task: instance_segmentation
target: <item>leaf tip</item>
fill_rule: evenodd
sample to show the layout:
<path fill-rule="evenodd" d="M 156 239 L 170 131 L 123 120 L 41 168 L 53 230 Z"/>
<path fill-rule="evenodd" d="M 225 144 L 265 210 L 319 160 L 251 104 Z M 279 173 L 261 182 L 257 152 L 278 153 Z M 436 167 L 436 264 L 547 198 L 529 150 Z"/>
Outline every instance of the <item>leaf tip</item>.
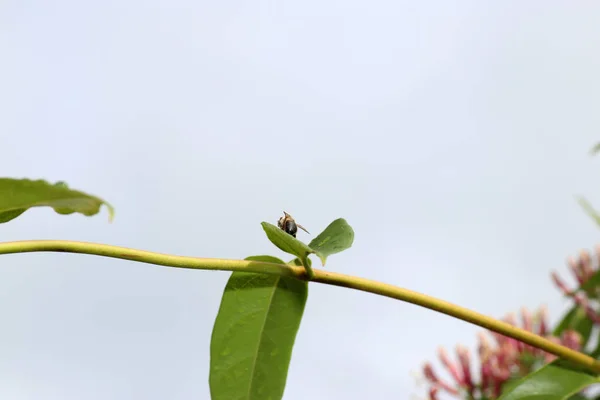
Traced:
<path fill-rule="evenodd" d="M 109 216 L 108 220 L 110 224 L 111 223 L 112 223 L 114 219 L 115 214 L 115 210 L 113 206 L 107 203 L 105 203 L 106 206 L 108 210 Z"/>
<path fill-rule="evenodd" d="M 320 253 L 314 252 L 319 258 L 323 267 L 325 267 L 327 258 L 327 256 L 319 254 Z"/>

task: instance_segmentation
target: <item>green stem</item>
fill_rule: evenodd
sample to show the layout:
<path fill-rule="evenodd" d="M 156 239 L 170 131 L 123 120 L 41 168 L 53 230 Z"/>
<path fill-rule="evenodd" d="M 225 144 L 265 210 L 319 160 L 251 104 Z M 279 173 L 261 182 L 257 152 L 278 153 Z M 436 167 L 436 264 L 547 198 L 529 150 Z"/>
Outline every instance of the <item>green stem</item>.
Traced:
<path fill-rule="evenodd" d="M 540 336 L 498 320 L 439 299 L 391 285 L 375 281 L 317 269 L 313 269 L 314 277 L 311 281 L 359 290 L 404 301 L 448 315 L 518 340 L 594 371 L 600 374 L 600 362 L 584 354 L 555 343 Z M 285 276 L 307 280 L 305 267 L 293 267 L 289 265 L 255 261 L 187 257 L 163 254 L 109 245 L 82 242 L 41 240 L 39 241 L 23 241 L 0 243 L 0 254 L 6 254 L 32 252 L 66 252 L 95 255 L 179 268 L 234 271 L 264 273 Z"/>

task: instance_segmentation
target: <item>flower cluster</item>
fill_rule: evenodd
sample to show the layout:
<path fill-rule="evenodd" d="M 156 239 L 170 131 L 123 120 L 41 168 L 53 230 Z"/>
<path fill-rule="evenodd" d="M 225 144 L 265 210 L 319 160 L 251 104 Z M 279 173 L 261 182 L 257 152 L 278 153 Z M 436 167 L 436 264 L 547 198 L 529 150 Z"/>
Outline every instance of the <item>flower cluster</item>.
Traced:
<path fill-rule="evenodd" d="M 423 369 L 424 375 L 429 384 L 429 400 L 437 400 L 440 393 L 445 392 L 458 398 L 477 400 L 481 399 L 492 400 L 500 396 L 503 386 L 511 379 L 522 377 L 553 360 L 555 356 L 516 340 L 494 332 L 482 333 L 478 336 L 477 365 L 471 364 L 471 357 L 468 350 L 461 345 L 456 348 L 456 362 L 452 361 L 445 349 L 440 348 L 438 355 L 441 363 L 450 375 L 451 381 L 442 380 L 435 372 L 431 364 L 427 362 Z M 600 245 L 597 245 L 593 255 L 583 249 L 577 257 L 570 257 L 567 262 L 570 271 L 578 285 L 572 290 L 556 272 L 552 272 L 552 280 L 562 293 L 573 300 L 587 320 L 596 325 L 600 325 Z M 581 336 L 575 329 L 561 329 L 560 337 L 553 337 L 548 328 L 546 309 L 542 308 L 533 315 L 525 307 L 521 312 L 520 324 L 523 329 L 537 334 L 579 352 L 587 338 Z M 514 326 L 517 324 L 515 314 L 504 317 L 504 321 Z"/>
<path fill-rule="evenodd" d="M 598 271 L 598 265 L 600 262 L 600 245 L 595 248 L 596 257 L 592 257 L 588 251 L 582 250 L 578 258 L 569 257 L 568 261 L 568 265 L 571 272 L 579 285 L 577 289 L 570 289 L 556 271 L 552 272 L 552 279 L 561 292 L 566 296 L 571 297 L 580 308 L 585 311 L 586 316 L 595 324 L 600 323 L 600 316 L 596 310 L 598 307 L 598 299 L 599 295 L 598 288 L 600 285 L 596 284 L 592 285 L 588 288 L 584 286 Z"/>
<path fill-rule="evenodd" d="M 477 359 L 479 370 L 476 377 L 473 373 L 476 366 L 471 363 L 471 357 L 467 348 L 458 345 L 456 349 L 457 362 L 453 362 L 445 349 L 441 348 L 438 353 L 440 361 L 451 377 L 451 382 L 445 381 L 438 376 L 429 362 L 425 364 L 423 370 L 424 375 L 429 384 L 429 400 L 437 400 L 439 392 L 445 392 L 458 398 L 473 399 L 496 399 L 501 394 L 502 386 L 510 379 L 524 376 L 548 362 L 552 361 L 555 356 L 511 338 L 492 332 L 487 335 L 482 331 L 478 338 Z M 560 338 L 549 336 L 546 311 L 543 307 L 533 316 L 526 308 L 521 311 L 521 327 L 529 331 L 548 338 L 574 350 L 579 350 L 581 343 L 581 337 L 577 332 L 570 330 L 565 331 Z M 512 314 L 505 317 L 504 321 L 516 327 L 516 317 Z"/>

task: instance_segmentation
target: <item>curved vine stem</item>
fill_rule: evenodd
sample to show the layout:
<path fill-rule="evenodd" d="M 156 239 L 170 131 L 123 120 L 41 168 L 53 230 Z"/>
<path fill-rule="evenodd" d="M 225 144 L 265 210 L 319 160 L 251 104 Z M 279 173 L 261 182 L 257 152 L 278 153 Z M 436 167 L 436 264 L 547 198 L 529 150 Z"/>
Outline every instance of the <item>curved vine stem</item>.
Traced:
<path fill-rule="evenodd" d="M 317 269 L 313 269 L 315 275 L 311 281 L 326 284 L 354 289 L 400 300 L 430 309 L 462 320 L 518 340 L 572 362 L 600 374 L 600 362 L 589 356 L 553 342 L 540 336 L 506 323 L 459 306 L 430 296 L 395 286 L 371 280 Z M 0 254 L 7 254 L 33 252 L 64 252 L 95 255 L 179 268 L 210 270 L 222 270 L 271 274 L 292 277 L 298 279 L 307 280 L 305 268 L 282 264 L 254 261 L 188 257 L 164 254 L 109 245 L 83 242 L 52 240 L 32 240 L 0 243 Z"/>

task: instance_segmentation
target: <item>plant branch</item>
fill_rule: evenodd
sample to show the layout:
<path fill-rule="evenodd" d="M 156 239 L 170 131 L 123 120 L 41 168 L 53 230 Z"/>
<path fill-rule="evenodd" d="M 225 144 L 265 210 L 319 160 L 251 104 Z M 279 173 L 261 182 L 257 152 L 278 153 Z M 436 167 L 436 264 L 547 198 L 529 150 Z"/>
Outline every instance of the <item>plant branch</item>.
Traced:
<path fill-rule="evenodd" d="M 584 354 L 555 343 L 540 336 L 506 323 L 448 302 L 419 293 L 384 283 L 313 268 L 314 274 L 312 281 L 337 286 L 354 289 L 400 300 L 439 312 L 465 321 L 518 340 L 572 362 L 600 374 L 600 362 Z M 164 254 L 109 245 L 70 241 L 48 240 L 22 241 L 0 243 L 0 254 L 7 254 L 33 252 L 64 252 L 95 255 L 179 268 L 247 272 L 273 274 L 307 280 L 305 267 L 294 267 L 289 265 L 255 261 L 188 257 Z"/>

